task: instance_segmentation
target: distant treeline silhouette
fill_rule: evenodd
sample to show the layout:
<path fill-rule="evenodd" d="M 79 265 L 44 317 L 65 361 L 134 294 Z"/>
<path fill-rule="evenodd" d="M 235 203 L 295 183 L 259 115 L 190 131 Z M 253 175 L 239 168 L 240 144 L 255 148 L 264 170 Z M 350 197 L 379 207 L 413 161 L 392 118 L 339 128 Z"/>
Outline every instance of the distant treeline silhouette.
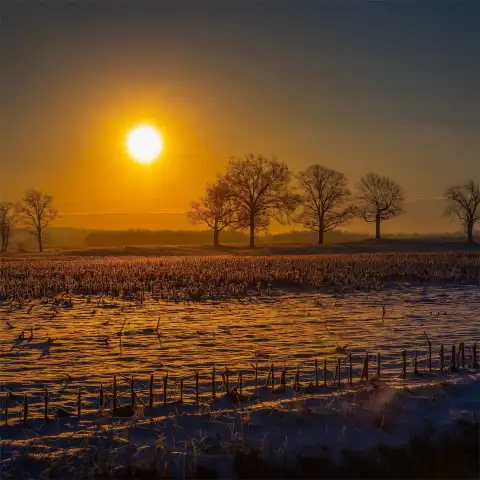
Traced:
<path fill-rule="evenodd" d="M 357 184 L 355 195 L 350 191 L 346 176 L 342 173 L 318 164 L 312 165 L 294 175 L 289 170 L 288 166 L 274 158 L 270 159 L 260 155 L 248 154 L 243 158 L 232 157 L 226 167 L 213 184 L 208 184 L 204 196 L 192 204 L 189 216 L 192 223 L 207 225 L 212 230 L 214 246 L 220 246 L 220 233 L 230 230 L 249 231 L 249 246 L 255 248 L 255 235 L 259 232 L 268 230 L 270 220 L 274 218 L 281 223 L 295 223 L 316 233 L 318 243 L 323 245 L 326 233 L 334 230 L 356 217 L 375 224 L 375 239 L 381 239 L 381 222 L 404 213 L 404 194 L 402 189 L 393 179 L 374 173 L 368 173 L 362 176 Z M 444 193 L 447 206 L 445 214 L 459 218 L 469 242 L 473 242 L 473 229 L 480 216 L 477 212 L 480 201 L 480 186 L 471 179 L 463 184 L 450 187 Z"/>
<path fill-rule="evenodd" d="M 215 182 L 207 185 L 205 196 L 192 203 L 188 216 L 193 224 L 204 224 L 209 228 L 208 232 L 128 230 L 116 232 L 91 232 L 85 240 L 88 246 L 193 244 L 210 243 L 207 236 L 213 237 L 213 246 L 218 247 L 222 236 L 222 241 L 232 243 L 248 241 L 251 248 L 255 247 L 256 234 L 267 232 L 272 217 L 283 224 L 296 224 L 314 233 L 319 244 L 323 244 L 327 235 L 332 236 L 334 231 L 356 217 L 375 224 L 375 239 L 381 238 L 381 222 L 404 213 L 403 207 L 405 199 L 402 188 L 392 179 L 375 173 L 368 173 L 362 176 L 356 186 L 355 195 L 350 191 L 346 176 L 342 173 L 318 164 L 311 165 L 302 171 L 292 175 L 287 165 L 274 158 L 269 159 L 261 155 L 248 154 L 243 158 L 231 157 L 223 173 L 218 174 Z M 6 253 L 14 230 L 23 229 L 35 238 L 39 251 L 44 251 L 45 231 L 59 215 L 53 204 L 53 196 L 30 188 L 18 204 L 8 201 L 0 202 L 0 251 Z M 444 191 L 446 206 L 445 215 L 456 217 L 460 222 L 467 237 L 468 242 L 472 243 L 474 226 L 480 219 L 480 188 L 478 183 L 471 179 L 462 184 L 451 186 Z M 310 235 L 301 233 L 290 241 L 310 241 Z M 270 241 L 275 241 L 275 236 L 269 236 Z M 287 242 L 286 237 L 278 236 Z"/>

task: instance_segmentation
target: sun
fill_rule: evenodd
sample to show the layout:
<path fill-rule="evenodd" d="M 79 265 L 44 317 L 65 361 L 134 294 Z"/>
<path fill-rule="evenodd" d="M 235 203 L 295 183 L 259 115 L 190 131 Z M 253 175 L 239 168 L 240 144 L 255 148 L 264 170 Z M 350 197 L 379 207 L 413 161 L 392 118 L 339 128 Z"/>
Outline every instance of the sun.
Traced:
<path fill-rule="evenodd" d="M 161 153 L 163 149 L 163 140 L 159 131 L 151 125 L 145 124 L 133 129 L 128 133 L 126 143 L 128 152 L 131 157 L 138 162 L 145 165 L 151 164 Z"/>

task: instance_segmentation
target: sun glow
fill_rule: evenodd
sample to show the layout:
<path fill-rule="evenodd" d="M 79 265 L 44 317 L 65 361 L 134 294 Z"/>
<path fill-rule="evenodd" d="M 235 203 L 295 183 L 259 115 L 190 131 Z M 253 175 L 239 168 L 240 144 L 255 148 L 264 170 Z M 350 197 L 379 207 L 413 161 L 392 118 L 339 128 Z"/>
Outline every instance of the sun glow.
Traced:
<path fill-rule="evenodd" d="M 140 125 L 129 132 L 127 138 L 127 149 L 130 156 L 139 163 L 147 165 L 152 163 L 161 153 L 163 149 L 163 140 L 159 131 L 152 126 L 147 124 L 143 125 Z"/>

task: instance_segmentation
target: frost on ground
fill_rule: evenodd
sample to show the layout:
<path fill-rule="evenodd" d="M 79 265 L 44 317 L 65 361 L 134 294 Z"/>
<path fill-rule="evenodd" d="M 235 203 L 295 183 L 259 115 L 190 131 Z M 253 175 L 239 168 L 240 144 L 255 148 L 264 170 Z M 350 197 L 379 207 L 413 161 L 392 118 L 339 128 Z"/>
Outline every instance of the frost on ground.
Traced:
<path fill-rule="evenodd" d="M 401 286 L 381 292 L 344 294 L 275 292 L 250 295 L 234 300 L 162 301 L 149 296 L 142 302 L 103 297 L 76 296 L 57 302 L 38 300 L 17 304 L 7 300 L 0 307 L 0 388 L 8 402 L 8 427 L 3 413 L 1 419 L 2 470 L 5 478 L 10 474 L 38 478 L 41 474 L 69 478 L 84 475 L 119 475 L 127 468 L 142 468 L 174 476 L 191 476 L 202 471 L 222 477 L 235 476 L 233 459 L 251 449 L 261 454 L 262 462 L 283 465 L 302 457 L 326 456 L 337 461 L 345 450 L 368 449 L 380 444 L 393 446 L 406 443 L 415 435 L 437 435 L 459 419 L 473 423 L 480 404 L 478 380 L 471 348 L 478 338 L 480 291 L 474 286 Z M 113 375 L 117 375 L 120 404 L 130 403 L 130 380 L 133 375 L 139 407 L 132 418 L 112 418 L 110 408 L 99 409 L 99 385 L 111 396 Z M 238 387 L 238 372 L 242 373 L 242 401 L 233 395 L 227 396 L 221 374 L 229 367 L 229 388 Z M 458 372 L 449 372 L 451 345 L 465 342 L 465 356 L 456 358 Z M 154 374 L 154 409 L 147 408 L 149 375 Z M 370 359 L 369 382 L 359 380 L 367 351 Z M 273 362 L 276 391 L 263 386 Z M 44 390 L 48 386 L 50 423 L 44 421 Z M 407 379 L 400 379 L 403 349 L 407 350 Z M 432 344 L 432 372 L 428 371 L 426 333 Z M 194 371 L 199 372 L 199 406 L 195 405 Z M 29 412 L 27 427 L 22 422 L 24 395 L 27 395 Z M 163 407 L 163 377 L 168 373 L 167 406 Z M 440 373 L 440 344 L 445 346 L 445 371 Z M 81 393 L 82 418 L 76 419 L 78 389 Z M 212 367 L 216 368 L 215 387 L 217 398 L 212 400 Z M 348 383 L 350 352 L 353 365 L 353 385 Z M 281 372 L 286 369 L 286 392 L 280 388 Z M 71 414 L 66 418 L 54 419 L 59 408 Z M 377 380 L 377 353 L 381 359 L 381 379 Z M 323 358 L 327 358 L 327 382 L 324 386 Z M 255 386 L 254 368 L 258 361 L 258 390 Z M 179 403 L 181 378 L 184 384 L 183 403 Z M 292 388 L 298 368 L 300 388 Z M 340 358 L 340 387 L 335 369 Z M 412 364 L 416 355 L 419 373 L 415 374 Z M 317 378 L 314 361 L 318 359 Z"/>

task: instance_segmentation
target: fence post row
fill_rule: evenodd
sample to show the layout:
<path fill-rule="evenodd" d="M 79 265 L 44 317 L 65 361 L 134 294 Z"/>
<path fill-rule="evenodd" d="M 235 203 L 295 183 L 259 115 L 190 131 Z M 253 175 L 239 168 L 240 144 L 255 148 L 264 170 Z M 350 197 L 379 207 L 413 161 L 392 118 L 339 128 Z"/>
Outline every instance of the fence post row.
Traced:
<path fill-rule="evenodd" d="M 450 371 L 455 373 L 460 367 L 465 368 L 465 342 L 460 342 L 457 349 L 454 343 L 451 348 Z M 44 390 L 43 403 L 44 419 L 47 424 L 50 420 L 48 412 L 50 401 L 48 386 L 45 385 Z M 137 406 L 137 397 L 144 406 L 145 404 L 137 395 L 134 388 L 134 376 L 131 376 L 130 385 L 131 409 L 135 410 Z M 118 409 L 118 391 L 117 376 L 113 374 L 112 401 L 113 410 Z M 148 385 L 149 397 L 148 407 L 153 409 L 154 403 L 154 374 L 150 374 Z M 271 380 L 271 391 L 275 393 L 275 365 L 271 363 L 265 387 L 269 387 Z M 360 381 L 369 380 L 369 356 L 368 351 L 364 358 Z M 475 369 L 479 369 L 477 350 L 477 344 L 473 342 L 469 364 Z M 105 392 L 102 382 L 99 391 L 99 403 L 100 409 L 105 408 L 107 399 L 110 404 L 110 398 Z M 23 424 L 27 426 L 29 414 L 28 397 L 25 393 L 23 401 Z M 195 385 L 195 404 L 200 405 L 199 372 L 195 371 L 194 375 Z M 340 388 L 341 384 L 341 358 L 337 358 L 335 376 L 333 380 Z M 401 352 L 402 364 L 401 378 L 407 378 L 407 353 L 405 349 Z M 168 372 L 163 378 L 163 406 L 166 407 L 168 398 Z M 286 392 L 286 385 L 287 368 L 285 365 L 281 372 L 279 391 Z M 211 379 L 211 390 L 212 398 L 216 400 L 216 369 L 213 365 Z M 81 389 L 78 389 L 76 400 L 77 417 L 81 419 L 82 409 Z M 439 350 L 440 364 L 440 372 L 445 372 L 445 350 L 442 343 Z M 432 371 L 432 345 L 426 334 L 428 345 L 428 352 L 427 365 L 428 371 Z M 353 384 L 353 366 L 352 353 L 348 353 L 349 383 Z M 300 391 L 300 367 L 296 367 L 293 390 Z M 226 390 L 226 394 L 230 394 L 229 385 L 229 370 L 227 366 L 222 374 Z M 8 427 L 9 403 L 8 393 L 5 397 L 4 412 L 5 419 L 4 424 Z M 239 394 L 243 396 L 243 374 L 239 369 L 237 386 Z M 252 367 L 254 371 L 255 385 L 254 383 L 255 393 L 258 393 L 258 360 Z M 327 358 L 324 356 L 323 377 L 323 384 L 327 386 L 328 371 L 327 366 Z M 381 379 L 381 352 L 376 355 L 377 363 L 377 379 Z M 318 359 L 314 359 L 315 375 L 315 387 L 319 387 L 318 368 Z M 184 377 L 179 379 L 180 387 L 180 404 L 184 399 Z M 417 351 L 413 359 L 414 374 L 419 374 L 418 357 Z"/>

